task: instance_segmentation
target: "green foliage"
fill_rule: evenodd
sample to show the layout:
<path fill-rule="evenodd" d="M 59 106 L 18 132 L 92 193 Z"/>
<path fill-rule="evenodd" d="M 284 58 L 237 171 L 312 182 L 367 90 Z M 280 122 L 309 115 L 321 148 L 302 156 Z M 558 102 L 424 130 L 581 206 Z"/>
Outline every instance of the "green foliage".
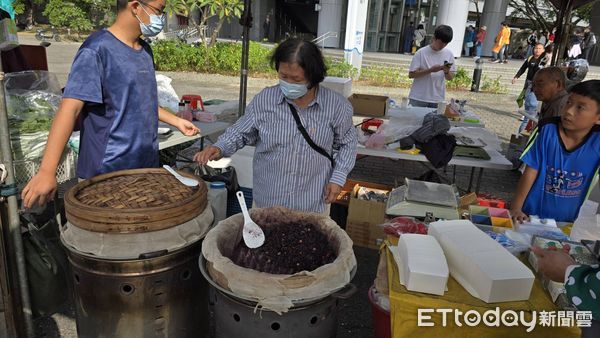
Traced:
<path fill-rule="evenodd" d="M 25 4 L 24 0 L 16 0 L 13 4 L 13 9 L 15 10 L 15 14 L 18 15 L 22 14 L 25 12 L 26 8 L 26 2 Z"/>
<path fill-rule="evenodd" d="M 228 75 L 238 75 L 241 67 L 241 45 L 236 43 L 230 43 L 220 42 L 212 47 L 207 47 L 202 44 L 192 45 L 186 44 L 182 42 L 169 40 L 156 42 L 152 47 L 156 65 L 158 70 L 165 71 L 186 71 L 214 73 Z M 269 63 L 270 49 L 252 41 L 250 44 L 248 68 L 251 75 L 264 76 L 271 76 L 275 73 L 270 67 Z"/>
<path fill-rule="evenodd" d="M 165 11 L 169 14 L 175 14 L 186 17 L 189 17 L 194 10 L 198 8 L 199 0 L 167 0 L 166 2 Z"/>
<path fill-rule="evenodd" d="M 179 41 L 169 40 L 163 40 L 153 44 L 153 52 L 157 69 L 161 71 L 183 71 L 230 75 L 238 75 L 240 71 L 241 49 L 241 44 L 233 43 L 219 42 L 212 47 L 208 47 L 203 44 L 191 45 Z M 412 80 L 408 78 L 408 70 L 397 66 L 369 65 L 363 67 L 357 81 L 362 84 L 383 87 L 392 87 L 409 88 L 412 84 Z M 276 73 L 269 63 L 272 49 L 256 42 L 250 42 L 248 69 L 251 76 L 275 78 Z M 328 70 L 327 74 L 331 76 L 349 78 L 356 78 L 357 70 L 351 65 L 343 61 L 329 58 L 324 58 Z M 446 82 L 447 88 L 454 90 L 469 90 L 472 80 L 465 68 L 459 66 L 453 80 Z M 481 91 L 493 93 L 507 93 L 509 89 L 500 82 L 501 77 L 490 79 L 484 75 L 482 80 Z"/>
<path fill-rule="evenodd" d="M 355 78 L 358 72 L 353 66 L 343 61 L 337 60 L 333 60 L 326 57 L 325 61 L 327 68 L 327 75 L 330 76 L 345 78 Z"/>
<path fill-rule="evenodd" d="M 73 2 L 60 0 L 50 0 L 47 4 L 44 13 L 48 18 L 51 24 L 58 27 L 66 27 L 79 32 L 87 30 L 91 30 L 93 26 L 84 9 Z"/>
<path fill-rule="evenodd" d="M 470 89 L 472 82 L 472 78 L 468 74 L 466 70 L 462 67 L 458 67 L 458 68 L 452 80 L 446 82 L 446 86 L 448 89 L 459 90 L 466 90 Z"/>
<path fill-rule="evenodd" d="M 490 79 L 485 75 L 483 75 L 481 87 L 480 86 L 481 91 L 493 93 L 498 94 L 503 94 L 508 93 L 508 88 L 500 82 L 502 76 L 498 76 L 498 77 L 494 79 Z"/>
<path fill-rule="evenodd" d="M 220 19 L 228 17 L 240 17 L 242 13 L 243 9 L 243 0 L 198 0 L 200 7 L 206 7 L 211 15 L 217 15 Z"/>
<path fill-rule="evenodd" d="M 369 85 L 385 87 L 409 87 L 413 81 L 408 78 L 408 72 L 405 70 L 399 67 L 376 65 L 367 65 L 361 69 L 359 81 Z"/>

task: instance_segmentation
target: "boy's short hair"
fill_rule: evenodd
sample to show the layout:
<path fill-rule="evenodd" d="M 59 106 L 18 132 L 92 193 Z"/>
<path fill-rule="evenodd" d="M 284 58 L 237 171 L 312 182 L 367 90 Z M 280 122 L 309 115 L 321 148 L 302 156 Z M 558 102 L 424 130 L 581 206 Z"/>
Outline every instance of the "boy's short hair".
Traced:
<path fill-rule="evenodd" d="M 117 12 L 119 12 L 127 7 L 127 4 L 132 1 L 135 1 L 133 0 L 117 0 Z"/>
<path fill-rule="evenodd" d="M 552 81 L 558 81 L 562 88 L 566 88 L 566 76 L 562 69 L 558 67 L 554 66 L 550 66 L 552 67 L 546 67 L 538 70 L 534 76 L 535 77 L 545 76 L 548 79 Z"/>
<path fill-rule="evenodd" d="M 434 38 L 438 39 L 447 44 L 451 42 L 453 37 L 453 31 L 451 27 L 446 25 L 441 25 L 437 27 L 436 28 L 434 32 Z"/>
<path fill-rule="evenodd" d="M 570 93 L 574 93 L 583 96 L 587 97 L 595 101 L 600 107 L 600 80 L 587 80 L 589 81 L 584 81 L 576 84 L 572 86 L 569 90 Z M 600 111 L 596 112 L 600 114 Z"/>

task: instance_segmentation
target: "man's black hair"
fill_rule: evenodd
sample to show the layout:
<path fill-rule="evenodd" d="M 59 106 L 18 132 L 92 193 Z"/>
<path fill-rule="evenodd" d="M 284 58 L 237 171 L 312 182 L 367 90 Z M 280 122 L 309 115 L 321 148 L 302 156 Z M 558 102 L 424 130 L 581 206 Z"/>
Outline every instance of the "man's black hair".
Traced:
<path fill-rule="evenodd" d="M 587 97 L 595 101 L 600 107 L 600 80 L 587 80 L 589 81 L 584 81 L 576 84 L 570 88 L 569 92 L 572 93 Z M 600 109 L 599 111 L 596 113 L 600 113 Z"/>
<path fill-rule="evenodd" d="M 270 61 L 272 66 L 277 70 L 279 69 L 279 64 L 283 62 L 286 63 L 297 63 L 304 71 L 305 76 L 309 83 L 309 88 L 311 88 L 323 81 L 326 75 L 326 66 L 321 52 L 317 46 L 312 42 L 297 38 L 291 38 L 284 41 L 276 48 L 271 57 Z"/>
<path fill-rule="evenodd" d="M 538 70 L 534 75 L 534 79 L 543 76 L 547 79 L 551 81 L 557 81 L 562 89 L 566 88 L 566 76 L 562 69 L 558 67 L 554 66 L 545 67 Z"/>
<path fill-rule="evenodd" d="M 443 43 L 447 44 L 451 42 L 453 38 L 453 31 L 451 27 L 446 25 L 441 25 L 437 27 L 436 28 L 434 32 L 434 38 L 435 38 L 442 41 Z"/>
<path fill-rule="evenodd" d="M 128 3 L 135 0 L 118 0 L 116 1 L 117 5 L 117 12 L 119 12 L 126 8 Z"/>

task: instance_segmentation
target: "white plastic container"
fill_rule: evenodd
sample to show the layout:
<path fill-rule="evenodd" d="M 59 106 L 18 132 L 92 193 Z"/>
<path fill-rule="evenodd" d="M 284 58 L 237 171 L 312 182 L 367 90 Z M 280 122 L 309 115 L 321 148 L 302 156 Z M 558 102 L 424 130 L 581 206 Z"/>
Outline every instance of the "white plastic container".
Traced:
<path fill-rule="evenodd" d="M 326 87 L 335 91 L 341 94 L 347 99 L 352 93 L 352 78 L 329 77 L 328 75 L 320 85 Z"/>
<path fill-rule="evenodd" d="M 215 224 L 226 218 L 227 206 L 227 191 L 225 183 L 216 181 L 218 182 L 210 182 L 209 185 L 208 196 L 208 200 L 211 204 L 214 216 L 214 222 Z"/>

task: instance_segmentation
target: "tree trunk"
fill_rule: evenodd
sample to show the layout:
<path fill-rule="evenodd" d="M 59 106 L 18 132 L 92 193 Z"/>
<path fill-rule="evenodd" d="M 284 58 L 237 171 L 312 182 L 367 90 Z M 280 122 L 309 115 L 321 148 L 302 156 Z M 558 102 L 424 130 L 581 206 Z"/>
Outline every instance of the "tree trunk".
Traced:
<path fill-rule="evenodd" d="M 211 39 L 210 42 L 209 47 L 213 46 L 216 44 L 218 35 L 221 28 L 226 18 L 225 16 L 221 18 L 220 19 L 217 25 L 213 31 L 211 35 Z"/>
<path fill-rule="evenodd" d="M 27 27 L 31 27 L 34 25 L 33 10 L 33 5 L 32 3 L 30 7 L 29 5 L 27 12 L 26 23 Z"/>

